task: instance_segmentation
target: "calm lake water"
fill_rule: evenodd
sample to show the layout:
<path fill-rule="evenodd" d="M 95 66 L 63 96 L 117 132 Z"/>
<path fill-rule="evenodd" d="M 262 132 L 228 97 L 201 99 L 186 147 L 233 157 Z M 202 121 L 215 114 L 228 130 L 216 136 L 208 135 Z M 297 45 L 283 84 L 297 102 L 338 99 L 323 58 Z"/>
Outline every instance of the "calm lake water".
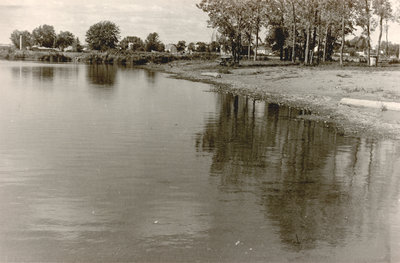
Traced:
<path fill-rule="evenodd" d="M 0 61 L 0 262 L 62 262 L 116 262 L 120 261 L 153 262 L 400 262 L 400 142 L 379 140 L 345 137 L 320 123 L 299 119 L 301 111 L 227 94 L 213 93 L 209 85 L 170 78 L 165 74 L 123 67 Z"/>

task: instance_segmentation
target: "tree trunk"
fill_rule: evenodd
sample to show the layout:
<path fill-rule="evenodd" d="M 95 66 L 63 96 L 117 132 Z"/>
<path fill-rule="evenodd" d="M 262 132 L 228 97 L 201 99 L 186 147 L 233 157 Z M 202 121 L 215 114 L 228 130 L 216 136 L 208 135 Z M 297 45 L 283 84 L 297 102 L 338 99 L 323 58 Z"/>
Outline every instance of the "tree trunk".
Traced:
<path fill-rule="evenodd" d="M 382 35 L 383 19 L 383 15 L 382 17 L 381 15 L 379 24 L 380 28 L 380 31 L 378 41 L 377 55 L 375 56 L 377 56 L 376 59 L 376 64 L 375 66 L 379 65 L 378 64 L 380 51 L 381 39 Z"/>
<path fill-rule="evenodd" d="M 316 39 L 316 27 L 314 24 L 312 31 L 312 37 L 313 37 L 310 48 L 310 53 L 309 62 L 310 60 L 309 64 L 311 65 L 313 64 L 314 52 L 315 45 Z"/>
<path fill-rule="evenodd" d="M 318 34 L 317 43 L 317 62 L 319 65 L 320 61 L 320 54 L 321 38 L 321 15 L 319 15 L 318 20 L 318 32 L 317 36 Z"/>
<path fill-rule="evenodd" d="M 367 19 L 367 53 L 367 61 L 369 67 L 370 65 L 370 53 L 371 49 L 370 40 L 370 8 L 368 0 L 365 0 L 365 8 Z"/>
<path fill-rule="evenodd" d="M 257 59 L 257 53 L 258 45 L 258 41 L 259 29 L 257 24 L 256 35 L 256 39 L 254 53 L 254 61 L 258 60 Z"/>
<path fill-rule="evenodd" d="M 242 43 L 241 45 L 242 41 L 241 34 L 239 34 L 238 40 L 238 44 L 237 59 L 237 64 L 241 63 L 240 62 L 240 59 L 242 51 Z"/>
<path fill-rule="evenodd" d="M 330 24 L 328 23 L 326 27 L 324 39 L 323 55 L 323 58 L 322 59 L 324 63 L 326 61 L 327 47 L 328 35 Z"/>
<path fill-rule="evenodd" d="M 292 35 L 293 33 L 292 52 L 292 62 L 295 63 L 296 61 L 296 29 L 296 21 L 295 10 L 294 1 L 292 1 L 292 5 L 293 23 L 293 30 Z"/>
<path fill-rule="evenodd" d="M 342 38 L 340 50 L 340 66 L 343 66 L 343 55 L 345 40 L 345 18 L 343 14 L 342 19 L 342 29 L 341 36 Z"/>
<path fill-rule="evenodd" d="M 385 25 L 386 23 L 385 27 L 386 33 L 385 31 L 386 35 L 386 56 L 389 56 L 389 52 L 388 37 L 388 21 L 389 20 L 385 19 Z"/>
<path fill-rule="evenodd" d="M 248 60 L 250 60 L 251 52 L 251 33 L 249 34 L 248 43 Z"/>
<path fill-rule="evenodd" d="M 309 61 L 309 54 L 310 38 L 310 25 L 308 22 L 307 26 L 307 30 L 306 28 L 307 32 L 306 31 L 307 35 L 306 40 L 305 55 L 304 64 L 306 64 L 307 65 Z"/>

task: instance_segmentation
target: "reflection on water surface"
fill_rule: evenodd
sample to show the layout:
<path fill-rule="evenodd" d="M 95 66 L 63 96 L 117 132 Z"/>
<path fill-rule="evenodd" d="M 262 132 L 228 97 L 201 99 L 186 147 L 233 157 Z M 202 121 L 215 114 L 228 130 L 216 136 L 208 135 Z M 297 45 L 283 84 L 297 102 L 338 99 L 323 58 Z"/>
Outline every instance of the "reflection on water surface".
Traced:
<path fill-rule="evenodd" d="M 399 188 L 400 144 L 395 141 L 380 141 L 363 138 L 344 137 L 320 123 L 297 118 L 301 111 L 227 94 L 210 93 L 208 85 L 172 79 L 161 73 L 105 65 L 45 64 L 26 62 L 0 62 L 0 151 L 0 261 L 147 261 L 278 262 L 356 262 L 398 261 L 400 236 Z"/>

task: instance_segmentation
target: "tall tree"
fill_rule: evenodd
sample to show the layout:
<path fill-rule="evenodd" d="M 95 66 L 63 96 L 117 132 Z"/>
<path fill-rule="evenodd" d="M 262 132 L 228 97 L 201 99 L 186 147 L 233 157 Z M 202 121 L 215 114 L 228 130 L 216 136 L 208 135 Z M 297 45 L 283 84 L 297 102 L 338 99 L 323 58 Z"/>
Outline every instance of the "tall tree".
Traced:
<path fill-rule="evenodd" d="M 280 56 L 280 60 L 284 60 L 284 51 L 286 40 L 288 36 L 288 29 L 286 24 L 287 20 L 285 19 L 285 15 L 287 14 L 286 10 L 287 4 L 285 0 L 269 0 L 267 3 L 266 22 L 265 22 L 268 32 L 266 40 L 271 46 L 272 50 L 279 51 Z"/>
<path fill-rule="evenodd" d="M 340 13 L 341 23 L 341 36 L 340 57 L 340 65 L 343 66 L 343 57 L 345 42 L 345 37 L 348 32 L 353 28 L 353 16 L 354 6 L 352 1 L 350 0 L 340 0 L 339 3 L 339 7 L 338 9 Z"/>
<path fill-rule="evenodd" d="M 296 10 L 298 5 L 298 1 L 296 0 L 290 0 L 289 2 L 291 10 L 292 26 L 292 61 L 293 63 L 296 62 L 296 45 L 297 27 L 297 19 Z"/>
<path fill-rule="evenodd" d="M 56 47 L 60 48 L 62 51 L 67 47 L 73 44 L 73 43 L 75 39 L 74 35 L 71 32 L 67 31 L 62 31 L 56 36 L 55 47 Z"/>
<path fill-rule="evenodd" d="M 362 34 L 365 35 L 367 44 L 367 59 L 368 65 L 370 65 L 371 47 L 371 33 L 374 29 L 374 26 L 372 14 L 372 0 L 359 0 L 355 2 L 356 6 L 355 10 L 357 15 L 356 20 L 356 24 L 361 27 L 363 31 Z"/>
<path fill-rule="evenodd" d="M 196 45 L 196 51 L 199 52 L 206 52 L 207 50 L 207 44 L 203 42 L 197 42 Z"/>
<path fill-rule="evenodd" d="M 196 48 L 195 47 L 195 43 L 191 42 L 188 44 L 188 50 L 192 52 L 194 52 Z"/>
<path fill-rule="evenodd" d="M 231 49 L 233 57 L 235 63 L 239 63 L 242 46 L 241 44 L 242 40 L 242 33 L 244 26 L 246 22 L 245 18 L 246 14 L 246 8 L 247 2 L 240 0 L 201 0 L 197 7 L 207 13 L 209 17 L 209 25 L 213 28 L 217 28 L 221 35 L 228 39 Z"/>
<path fill-rule="evenodd" d="M 144 51 L 145 46 L 143 40 L 136 36 L 128 36 L 126 37 L 120 41 L 120 47 L 125 50 L 140 51 Z"/>
<path fill-rule="evenodd" d="M 14 30 L 11 35 L 10 38 L 15 47 L 20 48 L 20 39 L 22 35 L 22 48 L 26 48 L 32 46 L 32 37 L 31 33 L 25 30 L 25 31 Z"/>
<path fill-rule="evenodd" d="M 149 52 L 152 51 L 160 51 L 158 52 L 164 51 L 165 47 L 163 43 L 160 41 L 158 33 L 154 32 L 148 35 L 145 41 L 145 50 Z"/>
<path fill-rule="evenodd" d="M 72 43 L 73 51 L 76 52 L 82 52 L 83 48 L 78 37 L 76 39 L 75 37 L 73 44 Z"/>
<path fill-rule="evenodd" d="M 373 5 L 374 14 L 378 16 L 379 24 L 379 31 L 378 46 L 376 56 L 376 66 L 378 65 L 380 52 L 381 42 L 383 27 L 383 21 L 386 19 L 392 19 L 393 17 L 393 12 L 391 6 L 391 4 L 389 0 L 373 0 L 372 6 Z"/>
<path fill-rule="evenodd" d="M 178 53 L 179 52 L 184 51 L 186 47 L 186 41 L 180 40 L 182 41 L 178 41 L 177 45 L 176 45 Z"/>
<path fill-rule="evenodd" d="M 86 41 L 91 49 L 105 51 L 116 47 L 118 43 L 120 36 L 120 30 L 118 26 L 114 23 L 110 21 L 101 21 L 91 26 L 86 33 Z"/>
<path fill-rule="evenodd" d="M 220 50 L 220 46 L 219 42 L 215 41 L 212 41 L 209 45 L 209 52 L 218 52 Z"/>
<path fill-rule="evenodd" d="M 40 46 L 45 47 L 54 47 L 56 38 L 56 34 L 53 26 L 47 25 L 45 24 L 38 27 L 33 30 L 32 35 L 34 43 Z"/>
<path fill-rule="evenodd" d="M 248 57 L 250 57 L 250 53 L 253 42 L 252 41 L 254 36 L 255 43 L 254 50 L 254 60 L 257 60 L 257 51 L 260 31 L 265 18 L 265 9 L 267 4 L 266 0 L 245 0 L 244 15 L 245 22 L 244 25 L 244 32 L 248 46 Z"/>
<path fill-rule="evenodd" d="M 329 49 L 332 45 L 329 40 L 336 40 L 336 36 L 332 35 L 336 30 L 341 21 L 340 18 L 340 6 L 336 0 L 322 0 L 320 4 L 321 8 L 320 12 L 321 14 L 321 24 L 324 30 L 324 34 L 322 42 L 323 42 L 322 61 L 325 62 L 328 57 Z"/>

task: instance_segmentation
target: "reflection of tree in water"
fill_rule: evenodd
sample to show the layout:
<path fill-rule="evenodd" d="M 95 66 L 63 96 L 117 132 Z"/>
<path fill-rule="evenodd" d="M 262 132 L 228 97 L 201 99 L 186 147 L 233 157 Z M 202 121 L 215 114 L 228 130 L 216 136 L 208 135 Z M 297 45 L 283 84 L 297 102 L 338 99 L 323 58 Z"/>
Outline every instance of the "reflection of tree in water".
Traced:
<path fill-rule="evenodd" d="M 13 67 L 12 69 L 12 73 L 14 77 L 15 78 L 19 78 L 26 79 L 31 76 L 36 79 L 43 81 L 53 81 L 54 77 L 54 67 L 50 66 L 21 66 L 19 67 Z"/>
<path fill-rule="evenodd" d="M 14 79 L 26 79 L 31 75 L 32 69 L 31 67 L 22 66 L 16 67 L 18 66 L 11 68 L 12 74 Z"/>
<path fill-rule="evenodd" d="M 52 81 L 54 77 L 54 67 L 50 66 L 51 67 L 33 67 L 32 70 L 33 77 L 35 77 L 41 80 L 45 80 Z"/>
<path fill-rule="evenodd" d="M 65 66 L 61 66 L 55 67 L 55 74 L 57 79 L 60 80 L 70 80 L 74 78 L 78 78 L 79 72 L 79 67 L 78 67 L 75 65 L 67 65 Z"/>
<path fill-rule="evenodd" d="M 279 228 L 281 240 L 294 249 L 314 248 L 320 241 L 339 246 L 349 235 L 357 236 L 366 232 L 373 234 L 383 231 L 381 227 L 389 224 L 376 214 L 377 209 L 387 213 L 391 204 L 398 200 L 399 177 L 393 176 L 399 167 L 399 146 L 357 138 L 348 138 L 338 135 L 331 129 L 326 128 L 323 124 L 294 118 L 302 111 L 265 103 L 264 112 L 260 112 L 252 100 L 227 94 L 220 96 L 218 106 L 219 116 L 208 120 L 202 133 L 196 136 L 196 150 L 213 153 L 211 169 L 211 175 L 220 176 L 220 187 L 221 191 L 238 192 L 249 191 L 255 193 L 261 206 L 265 207 L 266 214 Z"/>
<path fill-rule="evenodd" d="M 146 70 L 145 73 L 148 83 L 155 84 L 156 82 L 157 77 L 157 73 L 153 71 L 149 70 Z"/>
<path fill-rule="evenodd" d="M 88 67 L 87 75 L 89 80 L 92 84 L 99 85 L 111 86 L 114 85 L 116 77 L 117 71 L 117 67 L 112 65 L 102 64 L 93 64 Z"/>

